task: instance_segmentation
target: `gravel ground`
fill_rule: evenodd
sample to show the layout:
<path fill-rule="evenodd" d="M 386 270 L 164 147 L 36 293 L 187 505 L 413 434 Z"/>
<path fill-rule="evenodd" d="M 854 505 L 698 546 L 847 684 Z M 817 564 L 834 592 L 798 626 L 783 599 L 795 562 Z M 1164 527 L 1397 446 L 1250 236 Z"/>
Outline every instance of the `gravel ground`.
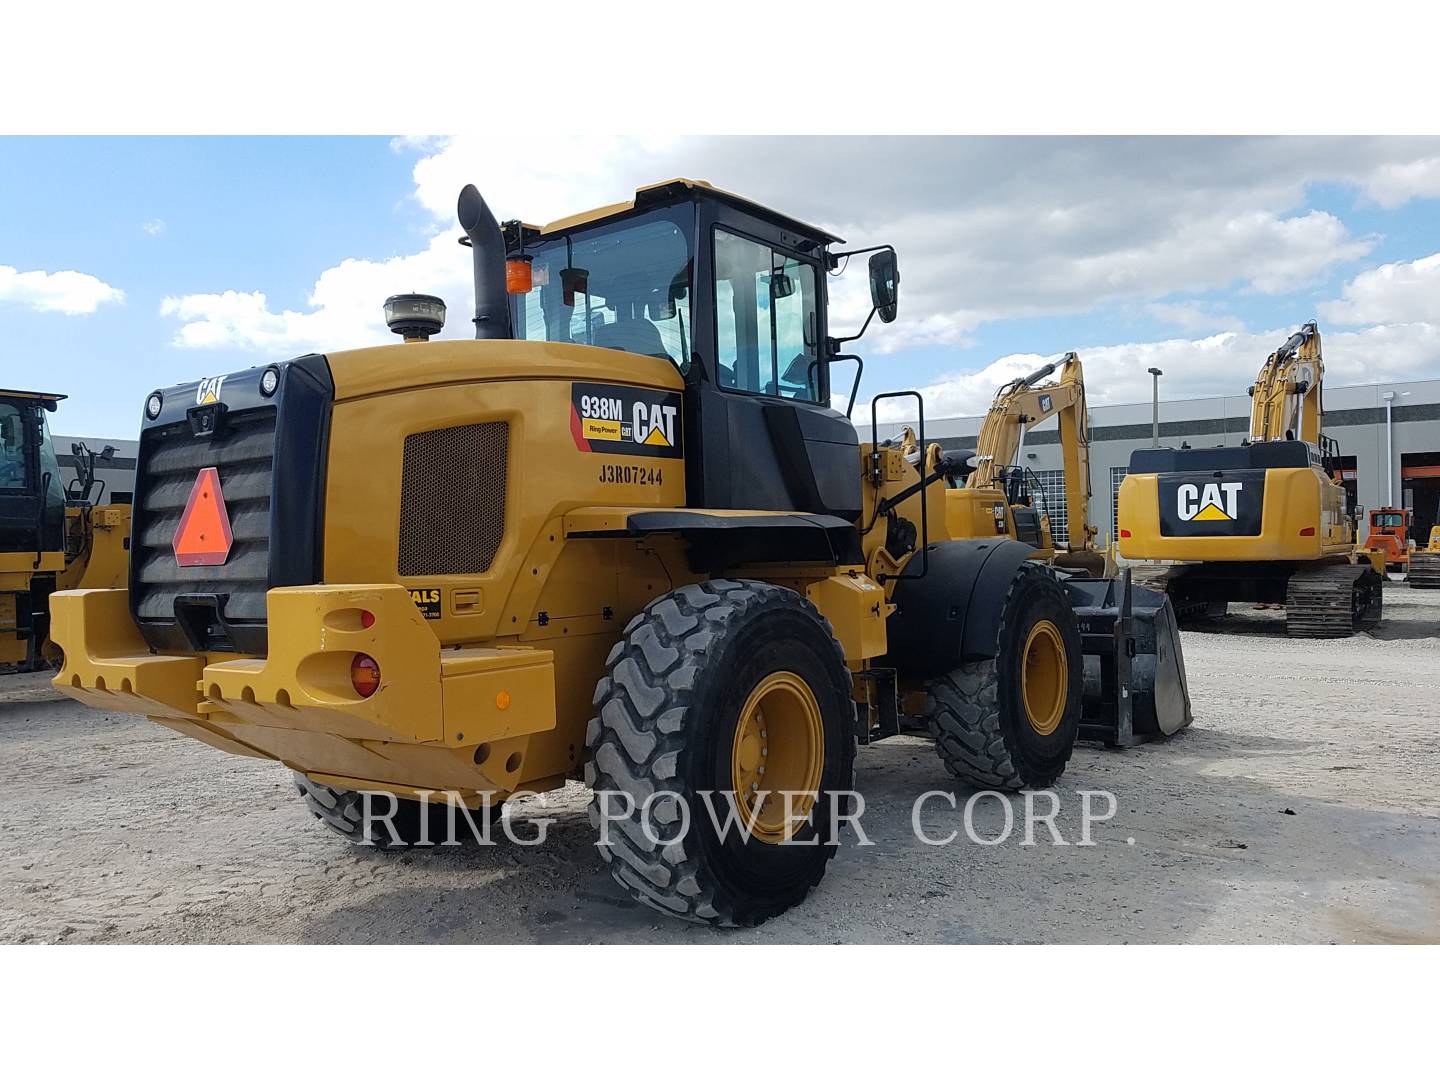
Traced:
<path fill-rule="evenodd" d="M 724 932 L 672 922 L 626 900 L 602 868 L 584 812 L 586 793 L 576 785 L 529 802 L 524 812 L 553 818 L 547 844 L 384 853 L 349 847 L 307 816 L 280 766 L 230 757 L 136 717 L 103 715 L 51 696 L 38 677 L 0 678 L 0 942 L 1440 942 L 1440 594 L 1386 587 L 1386 622 L 1374 633 L 1343 641 L 1289 641 L 1277 612 L 1237 610 L 1218 631 L 1183 635 L 1196 724 L 1173 741 L 1117 752 L 1082 745 L 1061 782 L 1058 827 L 1070 846 L 1024 845 L 1021 824 L 999 845 L 924 846 L 910 831 L 912 805 L 927 790 L 955 791 L 927 741 L 902 736 L 860 751 L 858 773 L 871 847 L 843 846 L 820 888 L 801 907 L 755 930 Z M 1114 791 L 1119 812 L 1091 828 L 1094 846 L 1078 847 L 1081 790 Z M 961 812 L 932 799 L 920 817 L 931 836 L 962 827 Z M 987 795 L 974 808 L 975 831 L 993 839 L 1004 825 L 1002 801 Z"/>

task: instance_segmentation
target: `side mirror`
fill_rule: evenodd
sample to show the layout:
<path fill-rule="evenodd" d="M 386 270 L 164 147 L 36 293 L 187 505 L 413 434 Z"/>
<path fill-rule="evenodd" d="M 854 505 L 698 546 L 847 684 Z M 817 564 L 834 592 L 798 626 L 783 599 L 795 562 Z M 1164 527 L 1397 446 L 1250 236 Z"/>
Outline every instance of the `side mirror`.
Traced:
<path fill-rule="evenodd" d="M 871 255 L 868 266 L 870 288 L 872 303 L 880 320 L 885 323 L 893 322 L 897 315 L 898 305 L 898 267 L 895 252 L 890 249 L 884 249 Z"/>
<path fill-rule="evenodd" d="M 776 299 L 789 297 L 795 293 L 795 284 L 794 279 L 782 271 L 776 271 L 769 276 L 769 283 L 770 293 L 772 298 Z"/>

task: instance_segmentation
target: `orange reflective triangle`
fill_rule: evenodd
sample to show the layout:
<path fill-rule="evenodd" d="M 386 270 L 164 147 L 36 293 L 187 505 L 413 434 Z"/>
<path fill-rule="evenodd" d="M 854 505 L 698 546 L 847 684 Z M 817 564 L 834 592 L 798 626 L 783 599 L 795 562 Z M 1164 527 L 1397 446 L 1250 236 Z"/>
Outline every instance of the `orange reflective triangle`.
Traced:
<path fill-rule="evenodd" d="M 216 467 L 207 467 L 199 471 L 172 542 L 177 564 L 181 566 L 212 566 L 224 564 L 232 547 L 233 537 Z"/>

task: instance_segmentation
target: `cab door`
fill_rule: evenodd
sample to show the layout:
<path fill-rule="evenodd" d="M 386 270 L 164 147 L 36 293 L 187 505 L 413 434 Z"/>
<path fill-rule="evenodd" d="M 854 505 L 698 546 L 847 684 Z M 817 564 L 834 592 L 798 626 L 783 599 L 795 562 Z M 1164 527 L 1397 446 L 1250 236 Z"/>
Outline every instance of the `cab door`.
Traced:
<path fill-rule="evenodd" d="M 692 373 L 693 392 L 687 395 L 687 484 L 692 505 L 721 509 L 791 510 L 857 519 L 861 506 L 858 435 L 846 416 L 830 408 L 828 368 L 822 359 L 826 334 L 823 256 L 820 245 L 724 206 L 699 215 L 700 251 L 710 253 L 697 274 L 696 305 L 710 317 L 708 340 L 696 340 L 706 353 L 704 370 Z"/>

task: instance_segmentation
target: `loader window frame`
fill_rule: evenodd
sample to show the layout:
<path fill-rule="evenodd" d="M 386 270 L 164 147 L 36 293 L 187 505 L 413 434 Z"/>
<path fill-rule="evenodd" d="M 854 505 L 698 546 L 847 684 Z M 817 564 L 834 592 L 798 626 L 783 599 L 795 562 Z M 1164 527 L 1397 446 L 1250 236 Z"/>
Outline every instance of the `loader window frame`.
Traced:
<path fill-rule="evenodd" d="M 710 228 L 715 380 L 727 392 L 823 405 L 828 402 L 828 381 L 821 356 L 823 326 L 822 271 L 816 260 L 729 224 L 716 223 Z"/>
<path fill-rule="evenodd" d="M 528 240 L 524 252 L 532 258 L 532 289 L 510 297 L 512 322 L 516 339 L 605 347 L 669 360 L 683 375 L 689 370 L 694 346 L 694 211 L 684 205 L 624 216 Z"/>
<path fill-rule="evenodd" d="M 33 441 L 29 433 L 32 409 L 25 403 L 9 399 L 0 399 L 0 492 L 11 494 L 32 493 L 35 487 L 33 454 L 29 451 Z"/>

